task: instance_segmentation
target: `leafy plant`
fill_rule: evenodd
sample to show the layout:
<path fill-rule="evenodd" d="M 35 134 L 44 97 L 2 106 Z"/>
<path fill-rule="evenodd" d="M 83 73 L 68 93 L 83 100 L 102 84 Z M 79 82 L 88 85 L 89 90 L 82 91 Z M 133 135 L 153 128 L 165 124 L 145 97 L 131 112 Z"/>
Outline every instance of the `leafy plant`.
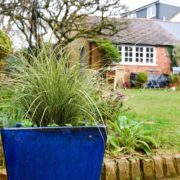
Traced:
<path fill-rule="evenodd" d="M 139 72 L 141 73 L 137 74 L 136 81 L 136 87 L 141 87 L 146 83 L 148 78 L 147 73 L 143 72 Z"/>
<path fill-rule="evenodd" d="M 17 57 L 18 61 L 13 61 L 16 63 L 12 65 L 13 72 L 12 70 L 9 74 L 13 77 L 12 82 L 12 86 L 16 88 L 16 92 L 13 98 L 15 99 L 14 106 L 18 101 L 26 111 L 25 118 L 32 119 L 32 122 L 38 126 L 46 126 L 54 123 L 60 125 L 70 124 L 74 125 L 83 124 L 90 124 L 103 123 L 103 121 L 99 110 L 96 105 L 95 101 L 93 99 L 94 94 L 96 93 L 96 89 L 94 87 L 96 79 L 88 70 L 82 72 L 80 64 L 76 63 L 77 64 L 72 63 L 68 57 L 65 53 L 65 50 L 61 50 L 57 55 L 57 49 L 54 49 L 51 45 L 46 45 L 38 52 L 37 56 L 31 54 L 31 63 L 24 54 Z"/>
<path fill-rule="evenodd" d="M 101 53 L 102 59 L 105 64 L 108 64 L 112 62 L 112 61 L 119 62 L 120 62 L 120 55 L 118 50 L 115 45 L 113 45 L 111 41 L 104 39 L 99 39 L 91 41 L 96 44 L 99 49 Z"/>
<path fill-rule="evenodd" d="M 175 45 L 173 52 L 173 55 L 176 61 L 178 66 L 180 66 L 180 44 L 176 44 L 178 45 Z"/>
<path fill-rule="evenodd" d="M 147 154 L 148 153 L 151 151 L 151 147 L 157 147 L 157 144 L 153 137 L 150 136 L 144 131 L 142 122 L 137 122 L 127 118 L 126 116 L 120 116 L 113 122 L 114 121 L 109 121 L 108 124 L 109 125 L 108 132 L 108 138 L 107 143 L 108 148 L 107 148 L 109 152 L 116 155 L 117 154 L 121 152 L 125 153 L 129 153 L 135 151 L 133 150 L 141 151 Z"/>
<path fill-rule="evenodd" d="M 175 84 L 179 82 L 179 75 L 175 74 L 171 74 L 169 77 L 170 81 L 170 83 Z"/>
<path fill-rule="evenodd" d="M 100 99 L 99 100 L 98 106 L 100 110 L 104 120 L 106 121 L 114 119 L 118 113 L 119 114 L 122 110 L 123 112 L 123 104 L 122 97 L 117 94 L 116 92 L 112 92 L 109 90 L 110 93 L 107 93 L 106 95 L 102 95 L 102 98 Z M 105 92 L 106 93 L 105 88 L 103 89 Z"/>
<path fill-rule="evenodd" d="M 3 127 L 10 126 L 14 126 L 17 122 L 21 122 L 22 119 L 25 112 L 24 110 L 18 102 L 17 102 L 15 106 L 13 103 L 13 96 L 15 92 L 15 89 L 11 87 L 12 88 L 8 88 L 8 84 L 7 83 L 6 87 L 1 87 L 0 92 L 1 96 L 0 101 L 0 126 Z"/>
<path fill-rule="evenodd" d="M 169 56 L 171 60 L 171 66 L 173 67 L 177 67 L 177 61 L 175 55 L 174 47 L 167 47 L 167 51 Z"/>
<path fill-rule="evenodd" d="M 0 59 L 3 59 L 4 58 L 11 53 L 12 49 L 12 42 L 8 36 L 7 34 L 0 30 Z"/>

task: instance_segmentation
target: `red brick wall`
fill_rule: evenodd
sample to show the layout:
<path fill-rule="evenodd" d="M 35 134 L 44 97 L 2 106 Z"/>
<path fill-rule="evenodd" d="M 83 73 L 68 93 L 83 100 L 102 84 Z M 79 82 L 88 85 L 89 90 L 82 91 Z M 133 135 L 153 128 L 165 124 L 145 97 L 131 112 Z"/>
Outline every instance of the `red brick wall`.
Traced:
<path fill-rule="evenodd" d="M 93 44 L 92 43 L 92 47 L 91 51 L 93 52 L 91 54 L 92 58 L 91 56 L 92 60 L 91 58 L 92 62 L 91 61 L 92 64 L 91 65 L 92 69 L 98 69 L 102 67 L 101 60 L 101 56 L 102 56 L 97 46 Z"/>
<path fill-rule="evenodd" d="M 161 74 L 163 73 L 167 74 L 171 73 L 171 61 L 168 55 L 168 53 L 166 47 L 157 47 L 156 50 L 156 65 L 154 66 L 144 66 L 138 65 L 140 66 L 136 65 L 125 65 L 126 79 L 125 77 L 126 81 L 129 76 L 131 72 L 137 73 L 141 72 L 145 72 L 149 73 L 152 70 L 156 71 L 157 74 Z"/>

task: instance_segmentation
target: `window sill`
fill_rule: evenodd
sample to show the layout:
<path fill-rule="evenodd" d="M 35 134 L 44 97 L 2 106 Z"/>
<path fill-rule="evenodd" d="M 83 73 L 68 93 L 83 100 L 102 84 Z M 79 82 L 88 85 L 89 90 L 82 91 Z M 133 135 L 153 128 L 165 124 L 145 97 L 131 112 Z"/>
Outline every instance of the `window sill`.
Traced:
<path fill-rule="evenodd" d="M 145 64 L 135 63 L 125 63 L 121 62 L 120 64 L 122 65 L 126 65 L 139 66 L 157 66 L 157 64 L 156 63 L 148 64 L 143 63 Z"/>

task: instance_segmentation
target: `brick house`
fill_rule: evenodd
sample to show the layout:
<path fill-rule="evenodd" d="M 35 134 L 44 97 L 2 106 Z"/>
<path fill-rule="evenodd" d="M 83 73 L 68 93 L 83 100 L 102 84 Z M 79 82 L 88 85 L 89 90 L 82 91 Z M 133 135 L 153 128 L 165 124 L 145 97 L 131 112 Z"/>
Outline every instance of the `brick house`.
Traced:
<path fill-rule="evenodd" d="M 148 19 L 128 19 L 128 28 L 118 33 L 114 36 L 110 38 L 113 43 L 117 45 L 121 54 L 121 62 L 120 64 L 124 66 L 127 73 L 134 72 L 140 72 L 144 71 L 148 73 L 148 72 L 155 71 L 159 74 L 169 74 L 171 71 L 171 59 L 167 49 L 168 47 L 172 47 L 176 44 L 180 43 L 180 23 L 167 22 L 163 21 Z"/>
<path fill-rule="evenodd" d="M 150 19 L 127 19 L 127 28 L 119 32 L 115 35 L 109 38 L 117 47 L 121 56 L 121 62 L 112 65 L 117 66 L 123 66 L 124 68 L 126 79 L 128 78 L 131 72 L 137 73 L 142 72 L 162 74 L 167 74 L 171 73 L 171 68 L 172 62 L 169 54 L 167 49 L 175 45 L 180 43 L 180 23 Z M 89 41 L 85 39 L 79 39 L 74 42 L 75 48 L 79 47 L 79 51 L 74 51 L 77 53 L 72 56 L 75 57 L 80 57 L 83 67 L 88 66 L 93 69 L 98 69 L 102 67 L 101 60 L 101 55 L 97 47 Z M 120 21 L 123 19 L 115 19 Z M 96 22 L 95 18 L 93 22 Z"/>

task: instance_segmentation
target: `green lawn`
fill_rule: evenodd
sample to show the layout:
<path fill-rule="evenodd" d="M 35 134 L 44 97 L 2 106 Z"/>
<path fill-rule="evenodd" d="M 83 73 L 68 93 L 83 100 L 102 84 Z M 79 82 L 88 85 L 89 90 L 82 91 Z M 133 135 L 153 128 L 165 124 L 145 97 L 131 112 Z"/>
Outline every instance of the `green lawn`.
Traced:
<path fill-rule="evenodd" d="M 151 89 L 132 89 L 128 90 L 124 90 L 123 93 L 127 96 L 124 100 L 124 106 L 131 109 L 125 113 L 128 117 L 132 117 L 134 119 L 143 121 L 145 123 L 145 127 L 155 138 L 162 148 L 172 151 L 176 150 L 180 151 L 180 91 L 173 92 L 169 90 Z"/>

